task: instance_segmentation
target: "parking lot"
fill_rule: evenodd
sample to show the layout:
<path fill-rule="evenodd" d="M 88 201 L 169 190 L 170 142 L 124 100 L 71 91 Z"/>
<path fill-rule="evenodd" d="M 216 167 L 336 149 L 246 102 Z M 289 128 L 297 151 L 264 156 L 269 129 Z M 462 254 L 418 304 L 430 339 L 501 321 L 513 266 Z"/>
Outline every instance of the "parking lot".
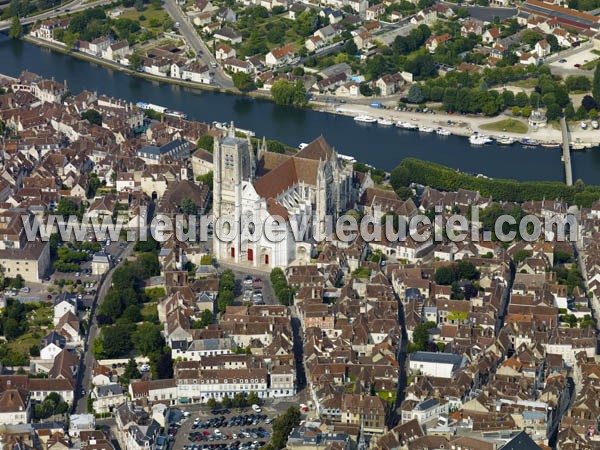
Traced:
<path fill-rule="evenodd" d="M 275 416 L 264 411 L 256 412 L 251 408 L 231 409 L 212 412 L 207 410 L 193 413 L 179 421 L 179 425 L 169 426 L 167 432 L 176 438 L 172 450 L 252 450 L 265 446 L 270 440 L 271 430 L 271 422 Z"/>
<path fill-rule="evenodd" d="M 549 64 L 551 69 L 575 71 L 585 64 L 591 61 L 597 60 L 599 56 L 593 52 L 593 48 L 584 48 L 577 51 L 566 52 L 557 59 Z M 582 71 L 582 75 L 586 73 L 586 71 Z"/>

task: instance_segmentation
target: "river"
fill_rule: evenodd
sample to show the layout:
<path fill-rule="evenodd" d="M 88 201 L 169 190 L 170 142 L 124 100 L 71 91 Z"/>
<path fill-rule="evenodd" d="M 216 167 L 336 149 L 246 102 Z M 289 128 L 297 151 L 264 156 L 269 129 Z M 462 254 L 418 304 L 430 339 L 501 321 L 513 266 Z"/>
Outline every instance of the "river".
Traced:
<path fill-rule="evenodd" d="M 257 136 L 278 140 L 295 147 L 302 142 L 308 142 L 322 134 L 340 153 L 353 156 L 358 160 L 390 171 L 405 157 L 414 157 L 442 164 L 468 172 L 484 174 L 491 177 L 524 180 L 543 180 L 564 181 L 564 173 L 559 149 L 510 147 L 495 146 L 471 147 L 465 138 L 450 136 L 446 137 L 372 125 L 357 124 L 350 118 L 308 110 L 277 106 L 268 101 L 240 96 L 193 89 L 138 78 L 27 43 L 10 40 L 0 33 L 0 73 L 16 77 L 25 69 L 59 81 L 67 80 L 69 88 L 74 94 L 85 89 L 132 101 L 145 101 L 186 112 L 191 119 L 207 122 L 233 120 L 239 127 L 255 131 Z M 580 178 L 588 184 L 600 184 L 600 152 L 596 149 L 583 152 L 574 152 L 572 157 L 574 180 Z"/>

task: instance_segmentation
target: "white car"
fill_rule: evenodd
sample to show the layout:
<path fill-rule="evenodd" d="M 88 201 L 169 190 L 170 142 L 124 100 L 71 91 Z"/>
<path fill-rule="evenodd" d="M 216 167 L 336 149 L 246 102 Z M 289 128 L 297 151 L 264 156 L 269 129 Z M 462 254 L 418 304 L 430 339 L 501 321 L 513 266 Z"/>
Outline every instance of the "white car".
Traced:
<path fill-rule="evenodd" d="M 215 435 L 219 435 L 219 436 L 221 435 L 221 431 L 219 429 L 215 429 L 214 432 Z"/>
<path fill-rule="evenodd" d="M 237 439 L 238 437 L 236 433 L 233 433 L 232 436 L 233 439 Z"/>
<path fill-rule="evenodd" d="M 142 365 L 140 369 L 142 372 L 146 372 L 150 371 L 150 365 L 146 363 Z"/>
<path fill-rule="evenodd" d="M 252 408 L 255 412 L 260 413 L 262 410 L 259 405 L 255 404 L 254 405 L 253 403 Z"/>

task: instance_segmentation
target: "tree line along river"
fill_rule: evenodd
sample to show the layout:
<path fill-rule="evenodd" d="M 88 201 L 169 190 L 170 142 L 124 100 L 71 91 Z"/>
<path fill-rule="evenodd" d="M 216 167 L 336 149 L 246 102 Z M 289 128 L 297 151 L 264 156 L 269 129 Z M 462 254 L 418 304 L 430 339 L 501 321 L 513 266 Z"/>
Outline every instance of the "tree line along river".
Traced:
<path fill-rule="evenodd" d="M 0 34 L 0 73 L 15 77 L 25 70 L 37 73 L 47 78 L 53 77 L 58 81 L 67 80 L 70 91 L 75 93 L 88 90 L 134 102 L 142 101 L 156 104 L 187 113 L 190 120 L 227 122 L 233 120 L 240 128 L 253 130 L 257 137 L 265 136 L 295 147 L 302 142 L 309 142 L 322 134 L 340 153 L 354 157 L 358 160 L 390 171 L 405 157 L 413 157 L 434 162 L 465 171 L 497 178 L 510 178 L 520 180 L 564 181 L 564 171 L 560 159 L 560 149 L 538 148 L 525 148 L 517 144 L 510 147 L 491 145 L 483 147 L 472 147 L 465 138 L 422 133 L 374 125 L 357 124 L 351 118 L 302 109 L 278 106 L 269 101 L 242 96 L 188 88 L 134 77 L 105 67 L 20 41 L 14 41 Z M 574 152 L 572 156 L 574 180 L 580 178 L 587 184 L 600 184 L 600 151 L 595 149 L 584 152 Z"/>

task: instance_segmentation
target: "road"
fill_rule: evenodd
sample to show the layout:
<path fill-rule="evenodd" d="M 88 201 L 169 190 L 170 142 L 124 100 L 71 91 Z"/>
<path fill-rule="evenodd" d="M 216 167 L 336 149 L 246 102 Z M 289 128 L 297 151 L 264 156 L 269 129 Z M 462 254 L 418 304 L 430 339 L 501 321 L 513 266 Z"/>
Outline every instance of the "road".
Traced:
<path fill-rule="evenodd" d="M 174 21 L 179 23 L 179 31 L 183 36 L 188 44 L 202 61 L 209 66 L 214 74 L 213 82 L 220 87 L 228 89 L 235 89 L 233 82 L 224 72 L 212 53 L 198 34 L 190 21 L 185 15 L 181 9 L 176 3 L 176 0 L 165 0 L 164 6 L 166 11 L 168 12 Z"/>
<path fill-rule="evenodd" d="M 92 306 L 88 322 L 89 330 L 85 343 L 84 350 L 84 358 L 81 365 L 78 383 L 75 390 L 76 405 L 74 413 L 87 413 L 87 395 L 81 395 L 81 389 L 85 388 L 87 393 L 91 384 L 94 359 L 90 350 L 90 345 L 92 341 L 98 334 L 98 326 L 95 317 L 96 308 L 101 305 L 111 285 L 112 278 L 115 268 L 121 264 L 119 263 L 108 272 L 102 281 L 98 289 L 96 300 Z M 123 262 L 132 252 L 134 243 L 129 243 L 124 249 L 121 249 L 114 255 L 118 258 L 123 258 Z"/>
<path fill-rule="evenodd" d="M 44 20 L 63 15 L 68 12 L 69 13 L 77 12 L 99 6 L 111 3 L 112 0 L 100 0 L 88 3 L 84 3 L 84 0 L 76 0 L 69 3 L 62 5 L 56 9 L 33 16 L 21 19 L 21 25 L 28 25 L 34 23 L 39 20 Z M 10 19 L 5 21 L 0 21 L 0 31 L 4 31 L 10 28 L 11 23 Z"/>
<path fill-rule="evenodd" d="M 569 144 L 569 134 L 567 124 L 565 118 L 561 116 L 560 121 L 562 136 L 562 142 L 563 154 L 562 159 L 565 169 L 565 181 L 567 186 L 572 186 L 573 182 L 571 162 L 571 158 Z"/>

